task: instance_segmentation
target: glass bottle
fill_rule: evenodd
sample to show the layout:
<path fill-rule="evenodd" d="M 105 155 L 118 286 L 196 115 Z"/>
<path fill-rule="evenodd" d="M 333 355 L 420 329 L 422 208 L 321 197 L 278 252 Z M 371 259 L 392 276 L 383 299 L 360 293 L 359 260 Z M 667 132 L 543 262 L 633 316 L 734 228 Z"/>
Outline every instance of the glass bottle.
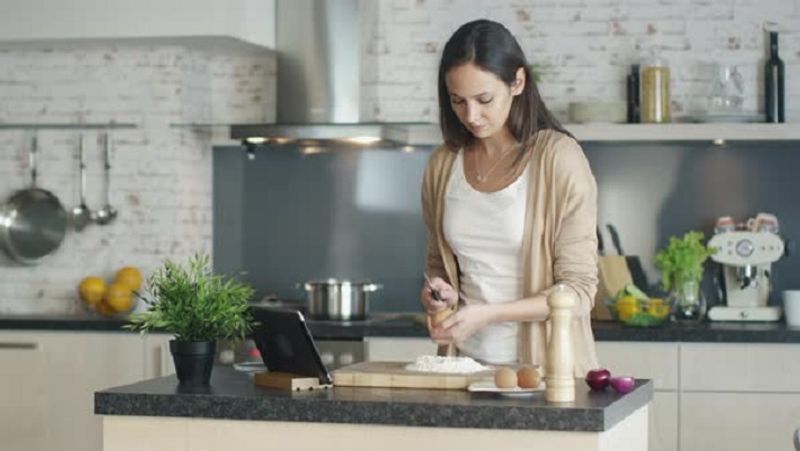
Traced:
<path fill-rule="evenodd" d="M 640 84 L 641 93 L 640 114 L 641 122 L 650 123 L 661 123 L 670 122 L 670 71 L 666 62 L 660 58 L 653 57 L 644 64 L 641 69 Z"/>
<path fill-rule="evenodd" d="M 778 55 L 778 33 L 773 31 L 769 33 L 770 39 L 770 56 L 765 65 L 765 100 L 766 122 L 785 122 L 784 109 L 784 64 Z"/>

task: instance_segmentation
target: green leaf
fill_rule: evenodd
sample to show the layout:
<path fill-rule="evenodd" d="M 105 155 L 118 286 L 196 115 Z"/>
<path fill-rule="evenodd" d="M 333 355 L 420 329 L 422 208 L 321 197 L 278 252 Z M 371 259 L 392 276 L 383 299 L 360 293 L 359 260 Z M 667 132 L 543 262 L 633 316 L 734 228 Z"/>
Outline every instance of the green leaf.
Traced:
<path fill-rule="evenodd" d="M 170 260 L 166 260 L 161 268 L 155 271 L 148 279 L 146 293 L 136 293 L 148 307 L 147 311 L 131 315 L 125 329 L 143 331 L 161 330 L 173 333 L 178 340 L 193 341 L 215 340 L 221 338 L 243 338 L 252 328 L 253 320 L 249 313 L 248 302 L 253 294 L 252 287 L 232 279 L 213 274 L 208 255 L 196 254 L 184 265 L 180 265 Z"/>
<path fill-rule="evenodd" d="M 704 236 L 702 232 L 696 231 L 689 231 L 681 237 L 670 237 L 668 245 L 657 253 L 655 257 L 655 263 L 662 273 L 662 285 L 665 290 L 669 291 L 672 287 L 680 285 L 686 282 L 694 281 L 698 282 L 702 279 L 705 261 L 716 252 L 716 248 L 708 247 L 703 244 Z"/>

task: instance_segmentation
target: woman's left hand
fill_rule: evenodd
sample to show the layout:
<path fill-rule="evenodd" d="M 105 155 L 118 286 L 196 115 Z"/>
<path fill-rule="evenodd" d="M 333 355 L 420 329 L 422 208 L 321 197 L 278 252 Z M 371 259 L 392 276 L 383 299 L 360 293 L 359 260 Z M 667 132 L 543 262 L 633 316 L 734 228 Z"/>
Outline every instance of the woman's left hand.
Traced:
<path fill-rule="evenodd" d="M 448 343 L 458 343 L 462 342 L 471 336 L 480 329 L 491 322 L 491 305 L 467 305 L 461 307 L 453 314 L 431 329 L 431 338 L 436 342 L 441 344 Z"/>

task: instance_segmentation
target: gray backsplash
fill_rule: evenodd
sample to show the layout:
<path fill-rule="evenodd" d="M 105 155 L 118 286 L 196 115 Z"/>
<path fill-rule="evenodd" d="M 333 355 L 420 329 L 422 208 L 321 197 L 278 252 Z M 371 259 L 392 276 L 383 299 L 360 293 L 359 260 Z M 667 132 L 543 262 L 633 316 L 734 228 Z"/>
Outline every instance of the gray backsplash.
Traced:
<path fill-rule="evenodd" d="M 424 256 L 425 232 L 419 207 L 419 186 L 430 147 L 409 153 L 393 150 L 343 150 L 305 155 L 293 148 L 260 148 L 251 162 L 239 147 L 216 147 L 214 153 L 214 257 L 216 270 L 229 274 L 240 273 L 256 287 L 259 295 L 274 294 L 283 298 L 303 298 L 295 284 L 306 280 L 332 277 L 376 281 L 385 287 L 373 297 L 372 311 L 417 311 Z M 728 214 L 740 221 L 761 211 L 775 213 L 781 222 L 781 234 L 787 239 L 796 239 L 800 230 L 800 206 L 793 198 L 800 190 L 800 151 L 798 143 L 740 143 L 717 146 L 711 144 L 637 143 L 587 143 L 583 145 L 599 184 L 599 224 L 614 223 L 619 230 L 625 252 L 640 255 L 651 280 L 658 278 L 651 261 L 657 249 L 672 235 L 681 234 L 690 229 L 702 229 L 708 237 L 716 217 Z M 800 260 L 792 255 L 773 265 L 775 289 L 800 288 Z M 712 301 L 715 297 L 709 283 L 705 286 Z M 606 248 L 610 248 L 610 239 L 604 229 Z"/>

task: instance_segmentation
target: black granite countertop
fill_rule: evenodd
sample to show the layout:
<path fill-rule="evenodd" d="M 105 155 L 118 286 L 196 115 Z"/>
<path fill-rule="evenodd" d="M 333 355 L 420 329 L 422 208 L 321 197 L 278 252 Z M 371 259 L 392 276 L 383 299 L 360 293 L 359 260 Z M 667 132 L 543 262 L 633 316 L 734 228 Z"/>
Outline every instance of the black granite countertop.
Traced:
<path fill-rule="evenodd" d="M 596 340 L 601 341 L 701 342 L 734 343 L 800 343 L 800 328 L 789 327 L 783 322 L 770 323 L 766 322 L 733 322 L 671 323 L 659 327 L 645 328 L 628 327 L 614 321 L 595 321 L 592 325 Z M 344 322 L 334 321 L 308 320 L 308 325 L 314 337 L 320 340 L 360 340 L 366 337 L 427 337 L 427 330 L 419 314 L 376 313 L 369 320 Z M 86 331 L 120 331 L 125 322 L 124 318 L 104 318 L 94 315 L 0 315 L 0 330 L 63 330 Z"/>
<path fill-rule="evenodd" d="M 227 367 L 215 367 L 210 388 L 181 390 L 174 375 L 101 391 L 95 393 L 95 413 L 105 415 L 155 416 L 164 417 L 192 417 L 243 420 L 365 424 L 463 428 L 575 431 L 605 431 L 653 399 L 653 383 L 648 380 L 639 380 L 634 391 L 621 396 L 610 389 L 603 392 L 591 392 L 582 381 L 576 381 L 576 399 L 574 403 L 550 404 L 545 401 L 543 391 L 526 398 L 505 398 L 493 393 L 471 393 L 467 391 L 445 390 L 334 387 L 327 390 L 292 392 L 256 387 L 248 375 Z"/>

